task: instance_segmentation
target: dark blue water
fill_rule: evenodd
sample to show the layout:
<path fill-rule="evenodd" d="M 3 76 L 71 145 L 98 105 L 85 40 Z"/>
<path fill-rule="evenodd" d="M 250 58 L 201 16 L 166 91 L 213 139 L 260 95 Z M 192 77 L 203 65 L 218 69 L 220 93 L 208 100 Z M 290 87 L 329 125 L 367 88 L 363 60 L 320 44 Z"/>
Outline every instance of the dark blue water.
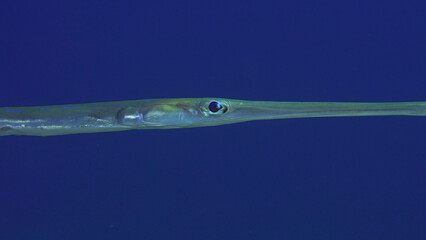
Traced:
<path fill-rule="evenodd" d="M 425 239 L 426 117 L 368 117 L 276 120 L 197 129 L 136 131 L 49 137 L 1 137 L 0 142 L 0 239 L 10 240 L 19 239 Z M 10 1 L 0 4 L 0 106 L 45 105 L 153 98 L 190 97 L 222 97 L 257 100 L 315 101 L 426 101 L 426 32 L 423 2 L 341 1 L 269 1 L 265 3 L 258 1 L 30 1 L 26 3 Z"/>

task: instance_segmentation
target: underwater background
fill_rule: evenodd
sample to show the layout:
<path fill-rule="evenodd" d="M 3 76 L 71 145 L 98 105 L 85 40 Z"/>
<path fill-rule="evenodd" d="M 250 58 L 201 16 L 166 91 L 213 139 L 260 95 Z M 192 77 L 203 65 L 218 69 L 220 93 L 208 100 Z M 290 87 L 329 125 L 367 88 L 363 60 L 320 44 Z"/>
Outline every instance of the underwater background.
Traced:
<path fill-rule="evenodd" d="M 9 136 L 0 138 L 0 240 L 27 239 L 426 239 L 426 160 L 426 117 L 354 117 L 350 118 L 322 118 L 261 121 L 215 127 L 171 130 L 148 130 L 46 137 Z M 118 1 L 1 1 L 0 9 L 0 107 L 80 103 L 155 98 L 198 97 L 220 97 L 251 100 L 304 101 L 426 101 L 426 5 L 423 1 Z"/>

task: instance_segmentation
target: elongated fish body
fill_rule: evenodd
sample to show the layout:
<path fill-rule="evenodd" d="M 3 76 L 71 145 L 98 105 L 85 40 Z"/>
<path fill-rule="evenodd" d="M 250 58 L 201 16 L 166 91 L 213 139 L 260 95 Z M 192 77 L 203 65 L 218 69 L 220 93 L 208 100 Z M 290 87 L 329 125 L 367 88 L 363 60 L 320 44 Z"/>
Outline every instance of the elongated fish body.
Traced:
<path fill-rule="evenodd" d="M 212 126 L 257 120 L 292 118 L 321 117 L 366 116 L 400 115 L 415 116 L 426 116 L 426 102 L 359 103 L 337 102 L 285 102 L 251 101 L 217 98 L 182 98 L 180 99 L 157 99 L 93 103 L 85 104 L 41 106 L 33 107 L 8 107 L 0 108 L 0 136 L 11 135 L 24 135 L 43 136 L 118 131 L 137 129 L 164 129 Z"/>

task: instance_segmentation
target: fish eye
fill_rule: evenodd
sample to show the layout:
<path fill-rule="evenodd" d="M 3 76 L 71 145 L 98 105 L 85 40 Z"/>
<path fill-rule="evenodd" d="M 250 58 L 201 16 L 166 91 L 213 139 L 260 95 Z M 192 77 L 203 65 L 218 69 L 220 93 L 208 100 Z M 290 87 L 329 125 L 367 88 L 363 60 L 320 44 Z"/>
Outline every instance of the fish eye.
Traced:
<path fill-rule="evenodd" d="M 206 102 L 204 106 L 206 106 L 203 108 L 207 110 L 208 111 L 204 114 L 208 114 L 213 115 L 226 113 L 228 111 L 228 107 L 226 103 L 222 103 L 218 101 L 208 101 L 210 102 Z"/>
<path fill-rule="evenodd" d="M 221 103 L 216 101 L 212 101 L 209 105 L 208 107 L 209 109 L 212 113 L 216 113 L 222 109 L 223 109 L 223 107 Z"/>
<path fill-rule="evenodd" d="M 199 109 L 201 114 L 207 117 L 210 117 L 219 116 L 228 112 L 230 107 L 228 103 L 225 101 L 216 100 L 212 99 L 207 99 L 200 102 L 199 103 Z"/>

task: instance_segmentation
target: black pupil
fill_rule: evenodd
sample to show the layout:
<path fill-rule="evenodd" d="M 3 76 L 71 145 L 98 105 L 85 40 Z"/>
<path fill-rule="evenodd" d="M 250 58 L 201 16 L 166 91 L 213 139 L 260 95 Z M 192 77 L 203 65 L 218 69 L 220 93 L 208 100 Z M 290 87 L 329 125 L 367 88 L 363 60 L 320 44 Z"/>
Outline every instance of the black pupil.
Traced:
<path fill-rule="evenodd" d="M 209 105 L 209 110 L 214 113 L 218 112 L 219 110 L 223 108 L 223 106 L 218 102 L 213 101 L 213 103 L 212 101 Z"/>

